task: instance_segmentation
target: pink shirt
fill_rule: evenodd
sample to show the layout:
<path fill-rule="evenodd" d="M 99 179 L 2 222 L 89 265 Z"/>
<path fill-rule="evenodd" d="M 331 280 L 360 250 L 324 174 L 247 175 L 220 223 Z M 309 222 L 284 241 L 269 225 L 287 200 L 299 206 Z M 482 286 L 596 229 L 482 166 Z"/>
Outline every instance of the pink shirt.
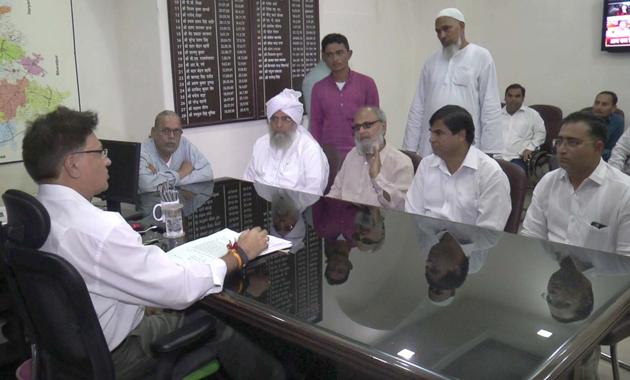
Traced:
<path fill-rule="evenodd" d="M 310 121 L 310 133 L 321 145 L 328 144 L 335 146 L 343 158 L 355 146 L 353 134 L 351 127 L 357 110 L 363 106 L 379 106 L 379 99 L 377 87 L 373 79 L 367 76 L 351 70 L 342 90 L 338 89 L 332 74 L 316 83 L 313 88 L 312 95 Z"/>

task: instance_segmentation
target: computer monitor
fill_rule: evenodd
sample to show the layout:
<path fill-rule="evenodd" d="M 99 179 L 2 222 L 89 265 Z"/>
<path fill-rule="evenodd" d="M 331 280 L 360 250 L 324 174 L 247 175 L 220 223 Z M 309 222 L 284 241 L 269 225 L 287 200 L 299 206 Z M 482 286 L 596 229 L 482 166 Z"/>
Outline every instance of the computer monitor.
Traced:
<path fill-rule="evenodd" d="M 121 202 L 136 204 L 138 189 L 139 166 L 141 147 L 141 143 L 123 141 L 105 140 L 101 140 L 103 147 L 108 149 L 108 156 L 111 161 L 109 168 L 109 186 L 106 191 L 98 195 L 99 198 L 107 201 L 107 209 L 110 211 L 116 211 L 120 212 Z"/>

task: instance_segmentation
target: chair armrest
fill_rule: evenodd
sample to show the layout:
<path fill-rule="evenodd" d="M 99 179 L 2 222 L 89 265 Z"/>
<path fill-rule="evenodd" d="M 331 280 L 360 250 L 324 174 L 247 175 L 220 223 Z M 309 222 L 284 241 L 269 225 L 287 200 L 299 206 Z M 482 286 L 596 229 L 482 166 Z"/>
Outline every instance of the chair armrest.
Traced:
<path fill-rule="evenodd" d="M 213 316 L 207 315 L 186 324 L 180 328 L 165 336 L 157 340 L 151 344 L 151 350 L 155 353 L 162 354 L 177 351 L 187 347 L 199 341 L 210 337 L 214 335 L 216 331 L 216 320 Z"/>

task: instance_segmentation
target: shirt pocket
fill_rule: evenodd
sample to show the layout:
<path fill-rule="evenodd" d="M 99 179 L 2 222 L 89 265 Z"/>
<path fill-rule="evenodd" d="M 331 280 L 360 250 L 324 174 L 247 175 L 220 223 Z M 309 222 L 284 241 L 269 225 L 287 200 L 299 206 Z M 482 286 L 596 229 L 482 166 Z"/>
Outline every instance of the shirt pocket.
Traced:
<path fill-rule="evenodd" d="M 588 248 L 606 251 L 611 251 L 615 249 L 615 244 L 611 235 L 613 230 L 609 226 L 598 228 L 592 225 L 587 220 L 581 220 L 577 223 L 580 227 L 580 235 L 582 235 L 584 240 L 582 245 Z"/>
<path fill-rule="evenodd" d="M 471 71 L 465 68 L 456 68 L 453 73 L 453 84 L 457 86 L 466 87 L 473 87 L 473 75 Z"/>

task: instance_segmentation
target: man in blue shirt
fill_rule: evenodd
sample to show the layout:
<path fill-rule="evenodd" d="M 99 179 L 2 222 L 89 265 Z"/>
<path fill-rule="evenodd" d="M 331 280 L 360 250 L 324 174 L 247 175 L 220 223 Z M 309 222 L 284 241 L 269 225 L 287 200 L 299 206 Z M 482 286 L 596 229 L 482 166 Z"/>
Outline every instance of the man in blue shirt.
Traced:
<path fill-rule="evenodd" d="M 166 110 L 157 114 L 149 139 L 142 143 L 139 173 L 139 193 L 155 191 L 160 184 L 169 181 L 175 185 L 182 185 L 213 180 L 213 174 L 212 167 L 204 155 L 184 137 L 180 118 L 175 112 Z"/>
<path fill-rule="evenodd" d="M 594 115 L 601 117 L 606 121 L 607 133 L 607 140 L 601 157 L 606 161 L 610 158 L 611 152 L 618 140 L 624 132 L 623 118 L 619 114 L 615 113 L 618 99 L 616 94 L 611 91 L 601 91 L 596 97 L 593 106 L 592 111 Z"/>

